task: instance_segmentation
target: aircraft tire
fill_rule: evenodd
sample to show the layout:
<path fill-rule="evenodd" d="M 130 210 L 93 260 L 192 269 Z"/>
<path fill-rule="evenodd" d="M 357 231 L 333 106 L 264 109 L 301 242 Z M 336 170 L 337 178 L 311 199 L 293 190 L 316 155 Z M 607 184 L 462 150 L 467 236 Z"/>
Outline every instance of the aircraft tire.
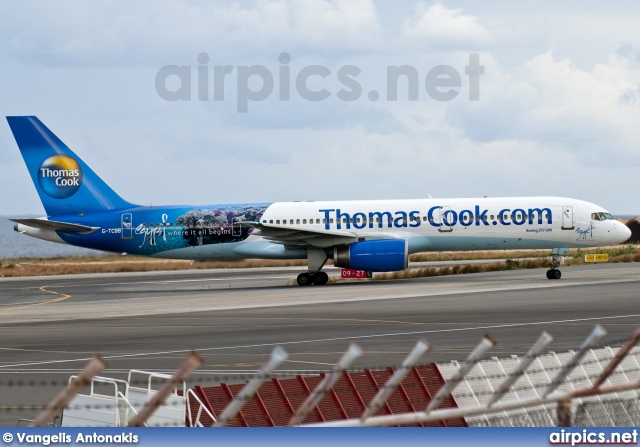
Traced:
<path fill-rule="evenodd" d="M 551 273 L 552 275 L 552 270 L 548 270 L 546 273 L 547 280 L 548 279 L 552 279 Z"/>
<path fill-rule="evenodd" d="M 561 275 L 561 271 L 558 269 L 553 269 L 552 272 L 552 278 L 555 279 L 560 279 L 562 274 Z"/>
<path fill-rule="evenodd" d="M 317 273 L 313 275 L 312 280 L 314 285 L 323 285 L 327 284 L 329 278 L 327 273 L 323 272 L 317 272 Z"/>
<path fill-rule="evenodd" d="M 312 278 L 310 274 L 308 273 L 300 273 L 297 278 L 297 282 L 299 286 L 307 286 L 312 284 Z"/>

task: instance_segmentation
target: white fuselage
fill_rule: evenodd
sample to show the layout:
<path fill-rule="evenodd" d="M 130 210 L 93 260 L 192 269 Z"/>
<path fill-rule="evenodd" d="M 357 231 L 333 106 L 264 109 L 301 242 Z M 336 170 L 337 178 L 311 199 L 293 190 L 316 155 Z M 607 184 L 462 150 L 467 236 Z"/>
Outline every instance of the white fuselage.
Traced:
<path fill-rule="evenodd" d="M 519 197 L 513 198 L 445 199 L 320 202 L 285 202 L 275 203 L 268 207 L 261 219 L 263 225 L 302 230 L 312 230 L 354 234 L 362 240 L 397 238 L 408 239 L 410 253 L 433 250 L 526 249 L 544 248 L 601 246 L 623 242 L 629 237 L 629 232 L 625 225 L 612 219 L 594 220 L 598 213 L 608 213 L 601 206 L 580 200 L 554 197 Z"/>

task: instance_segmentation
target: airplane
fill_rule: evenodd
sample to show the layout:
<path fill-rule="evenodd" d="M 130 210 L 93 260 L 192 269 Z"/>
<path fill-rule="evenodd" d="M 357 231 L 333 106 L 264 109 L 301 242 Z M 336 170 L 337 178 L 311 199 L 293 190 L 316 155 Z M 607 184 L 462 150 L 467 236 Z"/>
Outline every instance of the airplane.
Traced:
<path fill-rule="evenodd" d="M 328 284 L 328 275 L 322 270 L 328 260 L 332 258 L 334 266 L 372 272 L 400 271 L 408 268 L 409 255 L 417 252 L 478 250 L 551 249 L 552 266 L 547 272 L 547 279 L 561 279 L 562 256 L 569 248 L 601 246 L 622 243 L 630 238 L 631 231 L 602 207 L 582 200 L 558 197 L 517 197 L 393 200 L 326 201 L 164 206 L 141 206 L 125 201 L 35 116 L 9 116 L 7 119 L 47 215 L 40 218 L 16 218 L 14 229 L 23 234 L 50 241 L 103 251 L 171 259 L 201 260 L 278 259 L 308 259 L 308 271 L 298 274 L 297 283 L 302 286 Z"/>

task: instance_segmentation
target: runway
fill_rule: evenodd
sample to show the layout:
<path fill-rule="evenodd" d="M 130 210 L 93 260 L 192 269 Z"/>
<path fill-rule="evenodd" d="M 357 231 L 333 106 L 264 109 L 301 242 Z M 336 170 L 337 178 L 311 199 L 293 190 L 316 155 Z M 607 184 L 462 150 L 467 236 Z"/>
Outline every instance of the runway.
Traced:
<path fill-rule="evenodd" d="M 374 368 L 399 364 L 418 338 L 424 337 L 435 347 L 422 362 L 462 360 L 486 332 L 497 341 L 492 356 L 523 354 L 544 329 L 555 337 L 551 350 L 576 349 L 595 324 L 601 323 L 610 332 L 604 343 L 618 346 L 640 322 L 640 263 L 564 267 L 561 281 L 546 280 L 544 269 L 499 272 L 394 281 L 345 282 L 323 286 L 298 287 L 285 285 L 301 268 L 217 270 L 0 279 L 0 329 L 1 341 L 0 386 L 5 407 L 25 403 L 43 404 L 60 389 L 55 387 L 81 368 L 94 353 L 101 353 L 111 368 L 101 375 L 119 377 L 130 369 L 172 371 L 191 349 L 203 356 L 206 363 L 193 378 L 193 383 L 209 384 L 244 380 L 244 375 L 256 370 L 276 344 L 284 347 L 291 355 L 281 370 L 310 372 L 328 370 L 352 341 L 358 343 L 366 353 L 354 366 Z M 45 381 L 37 392 L 8 384 L 12 380 Z M 0 413 L 2 423 L 15 424 L 16 411 Z"/>

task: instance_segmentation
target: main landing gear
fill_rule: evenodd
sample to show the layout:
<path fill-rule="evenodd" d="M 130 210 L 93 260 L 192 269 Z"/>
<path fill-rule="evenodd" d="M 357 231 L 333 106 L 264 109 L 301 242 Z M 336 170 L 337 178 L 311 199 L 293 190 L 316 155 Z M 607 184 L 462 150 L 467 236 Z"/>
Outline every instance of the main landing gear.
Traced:
<path fill-rule="evenodd" d="M 312 285 L 310 284 L 319 285 L 323 285 L 327 284 L 329 278 L 327 273 L 321 271 L 314 273 L 302 273 L 298 275 L 297 280 L 298 285 L 303 286 Z"/>
<path fill-rule="evenodd" d="M 553 249 L 551 258 L 552 260 L 551 269 L 547 271 L 546 275 L 547 279 L 560 279 L 562 275 L 559 268 L 564 262 L 564 257 L 560 254 L 568 254 L 568 249 Z"/>
<path fill-rule="evenodd" d="M 297 278 L 297 284 L 301 286 L 307 286 L 312 284 L 317 285 L 324 285 L 328 283 L 329 278 L 327 273 L 320 271 L 328 258 L 324 250 L 316 247 L 307 247 L 308 267 L 309 272 L 299 274 Z"/>

